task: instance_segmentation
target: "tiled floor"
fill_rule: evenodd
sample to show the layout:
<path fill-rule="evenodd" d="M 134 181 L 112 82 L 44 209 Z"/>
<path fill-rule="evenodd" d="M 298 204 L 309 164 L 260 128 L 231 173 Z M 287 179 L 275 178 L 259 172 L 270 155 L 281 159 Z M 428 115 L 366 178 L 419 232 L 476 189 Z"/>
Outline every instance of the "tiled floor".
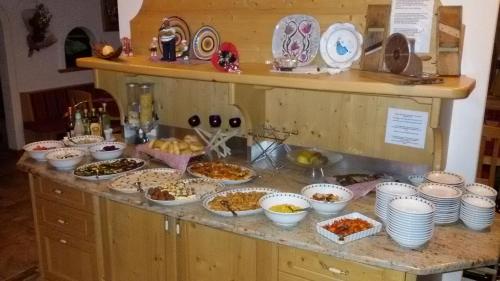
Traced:
<path fill-rule="evenodd" d="M 15 152 L 4 151 L 0 151 L 0 280 L 35 280 L 30 277 L 36 272 L 37 258 L 37 250 L 36 246 L 31 203 L 29 191 L 27 175 L 17 170 L 15 164 L 20 154 Z"/>

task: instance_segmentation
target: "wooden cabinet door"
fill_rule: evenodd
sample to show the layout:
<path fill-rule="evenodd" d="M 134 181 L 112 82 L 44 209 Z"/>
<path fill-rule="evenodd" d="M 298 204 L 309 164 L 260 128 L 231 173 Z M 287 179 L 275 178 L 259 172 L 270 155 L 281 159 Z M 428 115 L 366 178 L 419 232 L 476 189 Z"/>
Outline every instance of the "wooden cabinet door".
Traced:
<path fill-rule="evenodd" d="M 165 229 L 165 216 L 160 214 L 104 199 L 101 199 L 101 204 L 103 240 L 105 263 L 106 280 L 121 281 L 134 281 L 141 280 L 156 281 L 175 280 L 166 277 L 171 275 L 169 271 L 175 271 L 175 267 L 167 262 L 166 251 L 176 250 L 174 249 L 168 249 L 167 242 L 169 236 Z"/>
<path fill-rule="evenodd" d="M 235 234 L 190 222 L 186 222 L 182 221 L 179 237 L 178 252 L 178 272 L 180 281 L 277 281 L 277 251 L 276 246 L 271 243 Z"/>
<path fill-rule="evenodd" d="M 40 236 L 42 259 L 41 263 L 45 277 L 48 279 L 56 281 L 98 281 L 97 275 L 96 254 L 94 244 L 82 240 L 76 239 L 68 235 L 55 231 L 49 229 L 45 227 L 41 227 Z"/>

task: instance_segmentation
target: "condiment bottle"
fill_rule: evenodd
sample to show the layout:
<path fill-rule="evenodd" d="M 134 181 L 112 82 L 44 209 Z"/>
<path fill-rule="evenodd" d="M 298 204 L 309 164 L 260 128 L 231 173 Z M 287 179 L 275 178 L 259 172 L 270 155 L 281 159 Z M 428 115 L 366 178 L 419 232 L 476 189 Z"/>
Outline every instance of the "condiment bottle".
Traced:
<path fill-rule="evenodd" d="M 101 115 L 102 121 L 102 129 L 103 131 L 110 128 L 111 126 L 110 122 L 110 117 L 106 110 L 107 103 L 102 103 L 102 108 L 103 110 Z"/>
<path fill-rule="evenodd" d="M 101 136 L 102 134 L 101 125 L 99 119 L 99 118 L 96 113 L 95 108 L 92 108 L 91 110 L 90 125 L 90 129 L 91 135 Z"/>
<path fill-rule="evenodd" d="M 67 111 L 68 116 L 66 132 L 68 137 L 73 137 L 74 135 L 74 126 L 75 126 L 73 117 L 72 108 L 73 107 L 68 107 L 68 113 Z"/>
<path fill-rule="evenodd" d="M 80 111 L 76 111 L 75 115 L 74 130 L 74 136 L 79 136 L 83 135 L 84 131 L 83 124 L 81 117 L 81 115 Z"/>
<path fill-rule="evenodd" d="M 82 120 L 83 127 L 84 131 L 84 135 L 89 135 L 91 134 L 90 127 L 90 120 L 88 114 L 88 110 L 86 107 L 84 110 L 84 114 Z"/>

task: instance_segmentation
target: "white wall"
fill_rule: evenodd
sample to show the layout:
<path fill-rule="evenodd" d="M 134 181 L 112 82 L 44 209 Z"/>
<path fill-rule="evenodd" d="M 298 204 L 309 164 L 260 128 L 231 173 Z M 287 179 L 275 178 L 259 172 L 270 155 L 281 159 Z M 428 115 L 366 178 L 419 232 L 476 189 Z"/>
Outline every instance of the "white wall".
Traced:
<path fill-rule="evenodd" d="M 119 23 L 120 34 L 120 38 L 126 37 L 131 38 L 130 24 L 130 20 L 136 16 L 140 9 L 142 5 L 143 0 L 118 0 Z"/>
<path fill-rule="evenodd" d="M 466 26 L 462 63 L 462 73 L 476 80 L 476 87 L 467 99 L 454 101 L 446 104 L 442 116 L 443 123 L 450 122 L 449 131 L 449 143 L 446 170 L 453 171 L 464 175 L 469 182 L 474 182 L 475 176 L 484 112 L 489 79 L 490 68 L 500 0 L 483 0 L 479 1 L 463 0 L 442 0 L 443 5 L 463 5 L 463 22 Z M 451 117 L 446 112 L 451 112 Z"/>
<path fill-rule="evenodd" d="M 119 45 L 118 32 L 104 32 L 102 26 L 100 5 L 102 0 L 45 0 L 40 2 L 46 5 L 53 16 L 49 29 L 58 39 L 57 43 L 39 52 L 35 52 L 31 58 L 27 57 L 28 50 L 26 39 L 28 33 L 20 13 L 25 9 L 31 9 L 35 7 L 35 0 L 14 1 L 10 0 L 0 0 L 0 20 L 2 25 L 4 37 L 9 36 L 5 39 L 8 72 L 8 78 L 2 75 L 2 80 L 9 79 L 9 90 L 3 94 L 9 116 L 6 121 L 11 124 L 7 124 L 9 137 L 9 148 L 20 149 L 24 143 L 20 105 L 19 93 L 22 92 L 39 90 L 93 82 L 92 70 L 64 73 L 59 73 L 58 70 L 65 68 L 64 41 L 67 34 L 75 27 L 83 27 L 91 32 L 94 38 L 99 41 L 107 41 L 114 45 Z"/>
<path fill-rule="evenodd" d="M 484 113 L 485 104 L 488 85 L 490 66 L 497 17 L 500 0 L 441 0 L 443 5 L 463 5 L 463 22 L 466 26 L 465 38 L 462 63 L 462 73 L 476 80 L 476 88 L 467 99 L 444 103 L 442 117 L 445 134 L 449 135 L 449 145 L 447 153 L 447 170 L 456 172 L 464 175 L 468 181 L 473 181 L 475 177 L 476 165 L 478 157 L 479 145 Z M 127 23 L 136 15 L 142 0 L 119 0 L 120 22 L 121 36 L 129 36 L 130 28 Z"/>

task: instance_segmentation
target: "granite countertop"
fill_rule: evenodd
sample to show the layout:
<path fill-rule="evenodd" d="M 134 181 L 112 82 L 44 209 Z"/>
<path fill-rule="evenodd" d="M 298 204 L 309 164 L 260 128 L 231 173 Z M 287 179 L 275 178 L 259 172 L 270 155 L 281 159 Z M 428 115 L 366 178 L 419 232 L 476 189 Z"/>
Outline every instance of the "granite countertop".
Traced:
<path fill-rule="evenodd" d="M 71 172 L 57 171 L 44 162 L 37 162 L 24 154 L 16 165 L 22 170 L 111 200 L 128 204 L 140 208 L 243 235 L 333 256 L 370 265 L 421 275 L 454 271 L 496 263 L 499 259 L 500 247 L 500 216 L 496 216 L 495 223 L 487 231 L 479 232 L 468 229 L 460 222 L 445 226 L 436 226 L 434 235 L 429 243 L 420 249 L 406 249 L 395 243 L 384 230 L 375 235 L 342 245 L 335 244 L 317 233 L 315 226 L 317 222 L 328 219 L 312 212 L 296 227 L 288 230 L 276 226 L 262 214 L 246 217 L 223 217 L 215 215 L 204 209 L 199 202 L 174 207 L 152 206 L 139 195 L 125 195 L 111 192 L 107 187 L 111 180 L 87 181 L 74 177 Z M 288 165 L 278 170 L 255 167 L 259 177 L 243 186 L 272 187 L 285 191 L 299 193 L 309 180 L 304 169 L 292 165 Z M 356 211 L 378 220 L 374 213 L 375 195 L 372 193 L 351 203 L 340 215 Z M 240 159 L 235 161 L 245 162 Z"/>

